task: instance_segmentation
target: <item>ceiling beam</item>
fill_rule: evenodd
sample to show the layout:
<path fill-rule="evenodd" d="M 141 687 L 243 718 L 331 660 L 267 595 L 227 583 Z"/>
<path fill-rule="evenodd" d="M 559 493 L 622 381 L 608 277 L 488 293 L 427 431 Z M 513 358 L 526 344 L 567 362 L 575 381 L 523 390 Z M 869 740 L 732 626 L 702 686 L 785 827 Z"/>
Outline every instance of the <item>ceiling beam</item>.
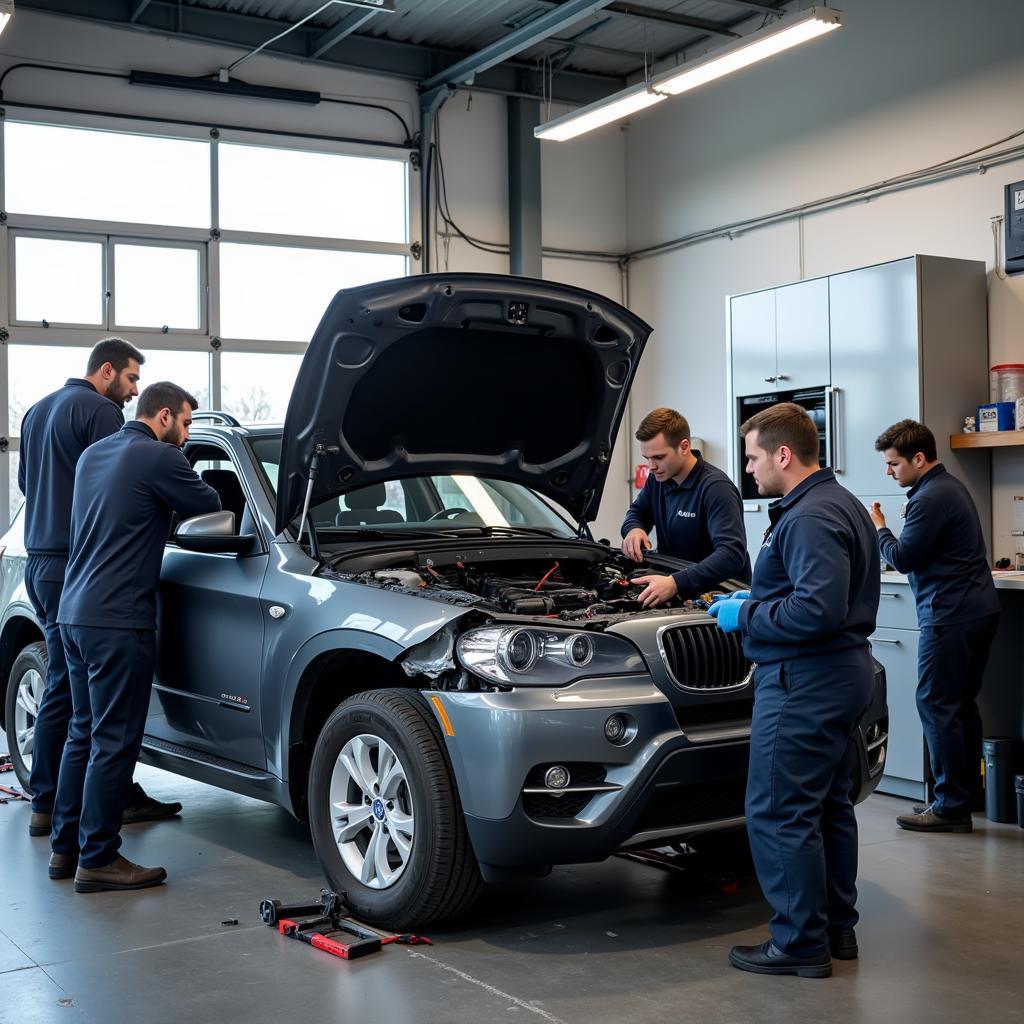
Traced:
<path fill-rule="evenodd" d="M 308 55 L 310 59 L 316 59 L 353 33 L 376 16 L 378 11 L 371 10 L 363 13 L 354 12 L 347 17 L 338 25 L 331 29 L 323 31 L 321 35 L 312 40 L 310 53 Z"/>
<path fill-rule="evenodd" d="M 130 10 L 124 0 L 18 0 L 19 10 L 30 10 L 68 17 L 79 21 L 174 38 L 250 49 L 262 43 L 274 31 L 289 27 L 290 22 L 194 6 L 179 7 L 177 0 L 150 0 L 144 13 L 133 23 L 129 22 Z M 466 55 L 456 50 L 431 47 L 353 33 L 311 62 L 308 53 L 323 38 L 324 27 L 303 26 L 264 51 L 265 55 L 290 59 L 319 66 L 419 82 Z M 617 91 L 626 84 L 625 77 L 564 69 L 554 78 L 552 101 L 586 105 Z M 509 61 L 477 76 L 475 85 L 492 92 L 521 94 L 528 88 L 539 96 L 543 89 L 542 76 L 533 64 Z"/>
<path fill-rule="evenodd" d="M 565 27 L 608 6 L 611 0 L 566 0 L 553 10 L 509 33 L 487 46 L 430 77 L 421 84 L 421 91 L 428 92 L 444 85 L 454 85 L 472 82 L 476 75 L 493 67 L 542 42 Z"/>
<path fill-rule="evenodd" d="M 718 2 L 764 14 L 777 14 L 784 13 L 781 9 L 788 0 L 780 0 L 776 3 L 767 2 L 755 0 L 718 0 Z"/>
<path fill-rule="evenodd" d="M 707 34 L 729 39 L 737 38 L 737 34 L 726 24 L 660 9 L 651 8 L 643 5 L 629 2 L 610 2 L 605 9 L 610 13 L 655 24 L 669 25 L 679 28 L 690 28 Z M 534 0 L 550 8 L 557 8 L 565 5 L 566 0 Z"/>

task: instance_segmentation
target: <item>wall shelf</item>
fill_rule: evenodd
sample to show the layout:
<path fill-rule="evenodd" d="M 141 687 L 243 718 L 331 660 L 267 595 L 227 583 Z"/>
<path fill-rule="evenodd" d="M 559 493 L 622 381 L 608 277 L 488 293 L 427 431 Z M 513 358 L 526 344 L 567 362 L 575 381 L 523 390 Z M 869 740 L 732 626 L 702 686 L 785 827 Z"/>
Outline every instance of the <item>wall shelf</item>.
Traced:
<path fill-rule="evenodd" d="M 955 449 L 1006 447 L 1024 445 L 1024 430 L 980 432 L 950 434 L 950 448 Z"/>

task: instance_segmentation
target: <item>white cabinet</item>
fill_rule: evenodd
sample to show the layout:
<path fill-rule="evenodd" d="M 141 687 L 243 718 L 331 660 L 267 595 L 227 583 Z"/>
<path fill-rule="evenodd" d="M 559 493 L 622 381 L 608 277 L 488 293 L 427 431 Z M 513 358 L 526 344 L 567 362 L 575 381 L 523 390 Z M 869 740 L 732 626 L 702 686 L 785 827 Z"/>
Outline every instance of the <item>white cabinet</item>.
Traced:
<path fill-rule="evenodd" d="M 903 493 L 896 483 L 885 474 L 882 457 L 874 448 L 874 439 L 891 424 L 902 419 L 921 418 L 916 260 L 909 259 L 833 276 L 828 281 L 830 292 L 831 346 L 831 379 L 834 385 L 833 424 L 839 441 L 833 467 L 841 483 L 856 494 L 881 495 Z M 986 357 L 978 353 L 979 362 Z"/>
<path fill-rule="evenodd" d="M 823 278 L 735 297 L 730 302 L 732 356 L 733 394 L 738 396 L 821 387 L 829 383 L 829 341 L 828 280 Z"/>
<path fill-rule="evenodd" d="M 830 382 L 829 348 L 830 317 L 829 310 L 829 281 L 825 277 L 776 288 L 776 390 L 789 391 L 807 388 L 818 388 Z"/>

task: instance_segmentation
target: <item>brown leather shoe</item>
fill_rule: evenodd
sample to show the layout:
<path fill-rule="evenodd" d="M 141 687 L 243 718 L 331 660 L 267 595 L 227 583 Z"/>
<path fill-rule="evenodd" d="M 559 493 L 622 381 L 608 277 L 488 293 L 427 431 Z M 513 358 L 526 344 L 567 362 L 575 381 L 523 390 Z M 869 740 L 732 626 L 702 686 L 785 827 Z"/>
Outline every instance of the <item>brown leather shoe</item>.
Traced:
<path fill-rule="evenodd" d="M 54 852 L 50 856 L 48 868 L 49 879 L 60 880 L 75 877 L 79 857 L 77 853 L 67 855 Z"/>
<path fill-rule="evenodd" d="M 912 831 L 927 832 L 939 832 L 970 833 L 974 830 L 972 820 L 969 815 L 959 818 L 946 818 L 936 814 L 932 808 L 928 807 L 924 812 L 914 814 L 897 816 L 896 822 L 901 828 Z"/>
<path fill-rule="evenodd" d="M 29 823 L 29 833 L 31 837 L 49 836 L 52 829 L 52 815 L 49 813 L 33 811 L 30 816 Z"/>
<path fill-rule="evenodd" d="M 110 864 L 100 868 L 84 868 L 79 866 L 75 875 L 74 889 L 76 893 L 89 893 L 107 891 L 134 890 L 155 886 L 162 883 L 168 877 L 163 867 L 146 868 L 131 862 L 119 854 Z"/>
<path fill-rule="evenodd" d="M 176 816 L 182 811 L 182 804 L 178 802 L 161 802 L 149 797 L 138 783 L 133 783 L 129 797 L 129 804 L 125 809 L 122 820 L 124 825 L 148 821 L 159 820 Z"/>

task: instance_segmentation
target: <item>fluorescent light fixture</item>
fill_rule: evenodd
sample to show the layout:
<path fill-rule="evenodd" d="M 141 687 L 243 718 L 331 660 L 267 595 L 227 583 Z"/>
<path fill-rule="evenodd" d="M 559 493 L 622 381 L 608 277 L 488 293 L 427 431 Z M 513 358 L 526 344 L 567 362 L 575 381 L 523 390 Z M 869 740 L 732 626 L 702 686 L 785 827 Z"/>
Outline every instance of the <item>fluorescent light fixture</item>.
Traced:
<path fill-rule="evenodd" d="M 757 31 L 716 50 L 699 60 L 656 76 L 648 83 L 642 83 L 534 128 L 534 135 L 540 139 L 564 141 L 629 115 L 667 98 L 690 90 L 837 29 L 842 25 L 842 12 L 825 8 L 812 8 L 794 17 L 786 16 L 771 26 Z"/>
<path fill-rule="evenodd" d="M 15 7 L 14 0 L 0 0 L 0 34 L 5 29 L 8 23 L 13 16 Z"/>

